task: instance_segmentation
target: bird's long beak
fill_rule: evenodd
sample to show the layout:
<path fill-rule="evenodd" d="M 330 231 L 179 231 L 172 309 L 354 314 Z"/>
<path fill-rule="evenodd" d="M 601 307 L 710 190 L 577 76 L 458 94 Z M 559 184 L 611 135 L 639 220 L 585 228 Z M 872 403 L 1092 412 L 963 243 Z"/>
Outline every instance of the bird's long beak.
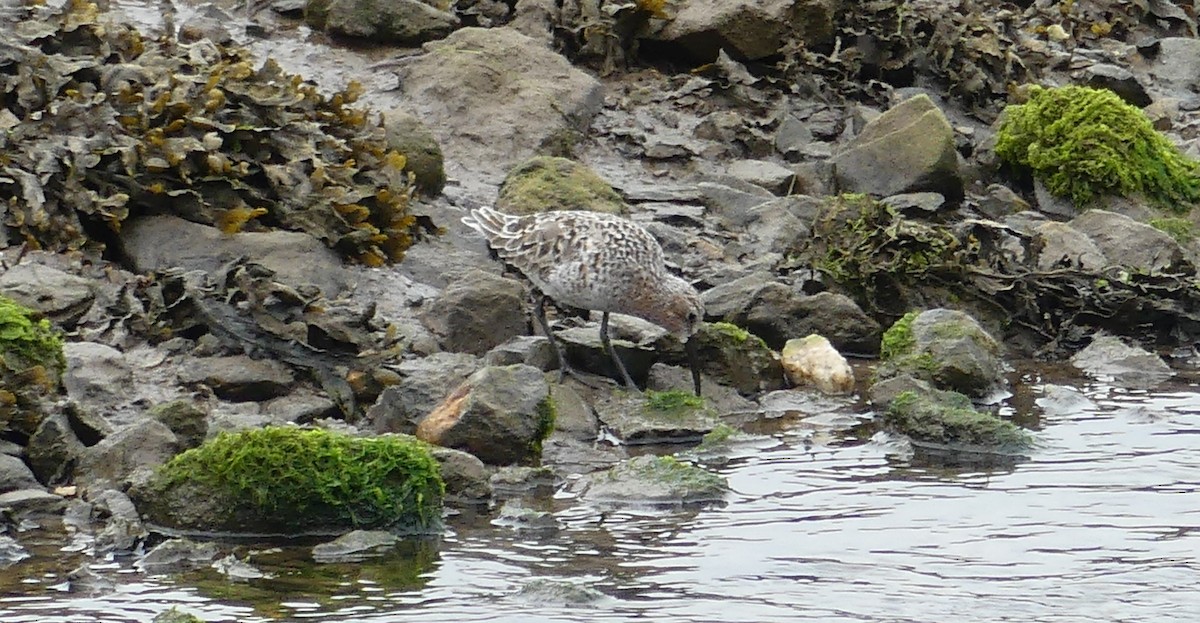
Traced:
<path fill-rule="evenodd" d="M 695 395 L 700 397 L 701 393 L 701 381 L 699 365 L 700 363 L 698 353 L 698 341 L 694 336 L 686 341 L 684 345 L 693 379 Z"/>

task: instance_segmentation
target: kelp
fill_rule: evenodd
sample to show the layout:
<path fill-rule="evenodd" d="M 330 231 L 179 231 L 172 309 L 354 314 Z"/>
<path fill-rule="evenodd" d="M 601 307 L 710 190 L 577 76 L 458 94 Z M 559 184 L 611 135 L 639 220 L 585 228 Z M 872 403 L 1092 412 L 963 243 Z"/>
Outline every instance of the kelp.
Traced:
<path fill-rule="evenodd" d="M 10 31 L 0 32 L 0 203 L 4 210 L 0 242 L 49 250 L 102 249 L 127 219 L 140 214 L 169 213 L 230 232 L 274 228 L 306 231 L 352 260 L 374 266 L 399 260 L 424 225 L 407 211 L 413 187 L 403 155 L 388 150 L 380 120 L 353 105 L 361 90 L 355 84 L 330 96 L 322 95 L 312 83 L 285 72 L 271 59 L 256 67 L 248 51 L 201 41 L 185 45 L 168 34 L 151 40 L 130 25 L 107 22 L 90 2 L 74 0 L 62 10 L 28 7 L 29 15 Z"/>

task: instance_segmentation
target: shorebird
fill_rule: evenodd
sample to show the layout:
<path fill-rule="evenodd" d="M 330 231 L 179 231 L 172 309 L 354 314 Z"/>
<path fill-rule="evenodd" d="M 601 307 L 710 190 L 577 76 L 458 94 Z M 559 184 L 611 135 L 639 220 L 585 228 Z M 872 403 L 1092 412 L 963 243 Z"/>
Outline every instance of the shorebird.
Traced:
<path fill-rule="evenodd" d="M 609 313 L 621 313 L 645 319 L 665 329 L 686 345 L 696 395 L 700 395 L 700 379 L 695 344 L 690 338 L 699 328 L 705 312 L 698 293 L 687 281 L 666 270 L 661 246 L 645 229 L 630 220 L 603 213 L 584 211 L 559 211 L 520 216 L 509 215 L 487 207 L 472 210 L 462 222 L 482 234 L 499 256 L 520 271 L 540 292 L 534 312 L 539 327 L 552 342 L 560 368 L 560 380 L 567 374 L 575 374 L 567 363 L 560 345 L 550 330 L 545 317 L 546 298 L 567 306 L 602 312 L 600 338 L 627 387 L 637 389 L 621 359 L 612 347 L 608 332 Z"/>

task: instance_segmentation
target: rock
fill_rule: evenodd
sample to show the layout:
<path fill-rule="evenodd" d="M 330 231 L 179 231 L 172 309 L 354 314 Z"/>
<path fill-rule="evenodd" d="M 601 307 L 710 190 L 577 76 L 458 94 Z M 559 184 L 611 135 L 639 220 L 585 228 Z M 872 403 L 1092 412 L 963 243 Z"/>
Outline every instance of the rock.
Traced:
<path fill-rule="evenodd" d="M 549 339 L 543 336 L 518 335 L 491 349 L 483 358 L 484 365 L 499 366 L 519 364 L 530 365 L 544 371 L 553 369 L 557 366 L 557 362 L 553 347 Z"/>
<path fill-rule="evenodd" d="M 441 41 L 425 44 L 425 53 L 400 68 L 405 108 L 417 115 L 434 131 L 450 161 L 475 163 L 486 174 L 498 173 L 537 153 L 564 153 L 564 147 L 581 137 L 603 104 L 603 88 L 599 81 L 535 40 L 509 28 L 461 28 Z"/>
<path fill-rule="evenodd" d="M 1195 92 L 1200 85 L 1200 40 L 1189 37 L 1166 37 L 1158 40 L 1157 45 L 1158 50 L 1153 62 L 1148 68 L 1150 74 L 1159 88 L 1169 88 L 1179 92 Z"/>
<path fill-rule="evenodd" d="M 547 496 L 553 492 L 558 480 L 554 472 L 547 467 L 515 466 L 500 467 L 488 480 L 497 496 L 502 498 Z"/>
<path fill-rule="evenodd" d="M 609 468 L 629 456 L 622 446 L 598 446 L 594 440 L 580 441 L 555 433 L 545 441 L 543 451 L 543 463 L 547 466 L 561 479 L 571 479 L 578 475 Z"/>
<path fill-rule="evenodd" d="M 402 380 L 383 391 L 374 405 L 367 410 L 367 418 L 377 433 L 415 433 L 418 421 L 432 411 L 453 388 L 458 386 L 481 366 L 479 359 L 472 355 L 461 353 L 435 353 L 427 357 L 403 361 L 395 368 Z"/>
<path fill-rule="evenodd" d="M 1089 236 L 1067 224 L 1056 221 L 1049 221 L 1036 226 L 1037 266 L 1039 270 L 1045 271 L 1063 268 L 1075 268 L 1087 271 L 1100 271 L 1108 265 L 1108 260 Z"/>
<path fill-rule="evenodd" d="M 517 532 L 526 533 L 537 533 L 543 535 L 551 534 L 559 529 L 559 525 L 553 514 L 549 512 L 536 510 L 523 505 L 523 503 L 510 500 L 504 503 L 495 519 L 490 522 L 494 526 L 505 527 Z"/>
<path fill-rule="evenodd" d="M 323 564 L 336 563 L 358 563 L 369 559 L 382 557 L 396 547 L 401 542 L 401 538 L 387 531 L 375 530 L 354 530 L 331 541 L 313 546 L 312 555 L 315 562 Z"/>
<path fill-rule="evenodd" d="M 973 397 L 981 398 L 1006 386 L 1005 371 L 1008 367 L 1000 356 L 1001 345 L 969 315 L 961 311 L 945 309 L 934 309 L 918 313 L 911 312 L 896 322 L 882 337 L 881 357 L 885 363 L 876 372 L 877 378 L 884 379 L 903 374 L 931 381 L 938 389 L 947 389 Z"/>
<path fill-rule="evenodd" d="M 20 489 L 36 489 L 42 487 L 29 467 L 18 457 L 0 453 L 0 494 Z"/>
<path fill-rule="evenodd" d="M 163 424 L 154 419 L 144 419 L 117 431 L 99 443 L 86 449 L 81 455 L 76 472 L 76 482 L 91 489 L 115 488 L 122 489 L 132 482 L 140 480 L 156 467 L 167 462 L 180 451 L 180 445 L 173 432 Z"/>
<path fill-rule="evenodd" d="M 784 383 L 783 371 L 777 356 L 762 339 L 733 324 L 721 322 L 703 324 L 691 339 L 696 341 L 696 349 L 701 371 L 745 395 L 782 388 Z M 686 356 L 681 356 L 682 361 L 686 363 Z"/>
<path fill-rule="evenodd" d="M 810 45 L 819 45 L 829 41 L 834 32 L 833 17 L 842 3 L 835 0 L 693 0 L 680 4 L 672 19 L 665 21 L 660 31 L 650 33 L 649 38 L 679 47 L 700 63 L 712 62 L 722 50 L 743 59 L 757 60 L 779 53 L 785 42 L 793 38 L 804 41 Z"/>
<path fill-rule="evenodd" d="M 488 464 L 505 465 L 538 458 L 542 441 L 554 427 L 554 405 L 542 372 L 530 366 L 515 365 L 502 367 L 486 367 L 473 374 L 449 395 L 417 426 L 416 437 L 437 445 L 466 450 Z"/>
<path fill-rule="evenodd" d="M 1111 335 L 1099 335 L 1086 347 L 1071 358 L 1072 365 L 1094 378 L 1113 382 L 1123 387 L 1134 388 L 1150 388 L 1174 376 L 1174 372 L 1157 354 L 1126 344 L 1119 338 Z"/>
<path fill-rule="evenodd" d="M 220 398 L 236 402 L 250 401 L 258 402 L 281 396 L 287 393 L 295 382 L 292 372 L 286 365 L 274 360 L 258 360 L 242 355 L 216 357 L 190 358 L 179 369 L 178 376 L 181 383 L 207 385 Z"/>
<path fill-rule="evenodd" d="M 855 302 L 845 295 L 827 292 L 806 296 L 785 285 L 773 282 L 763 286 L 745 301 L 745 307 L 729 316 L 730 320 L 762 338 L 770 348 L 779 349 L 794 335 L 808 335 L 814 333 L 825 336 L 839 351 L 871 354 L 877 352 L 881 329 L 876 321 L 861 310 Z"/>
<path fill-rule="evenodd" d="M 19 489 L 0 494 L 0 515 L 14 521 L 37 521 L 62 514 L 66 506 L 66 500 L 61 496 L 46 491 L 41 487 L 29 489 Z"/>
<path fill-rule="evenodd" d="M 722 502 L 729 489 L 724 478 L 698 467 L 684 463 L 671 456 L 642 455 L 625 461 L 602 473 L 585 477 L 582 481 L 583 490 L 582 499 L 592 503 L 615 504 L 628 504 L 681 505 Z"/>
<path fill-rule="evenodd" d="M 463 352 L 481 356 L 496 346 L 514 337 L 528 334 L 525 291 L 520 282 L 480 271 L 471 271 L 453 282 L 428 307 L 422 315 L 422 321 L 438 338 L 443 349 L 453 352 Z"/>
<path fill-rule="evenodd" d="M 742 228 L 748 225 L 751 220 L 751 210 L 757 206 L 772 201 L 775 197 L 767 190 L 747 183 L 747 187 L 735 188 L 722 184 L 710 182 L 699 182 L 696 187 L 702 192 L 702 202 L 714 214 L 720 217 L 725 224 L 730 227 Z"/>
<path fill-rule="evenodd" d="M 74 474 L 76 463 L 86 448 L 77 435 L 65 408 L 49 414 L 41 420 L 37 429 L 30 438 L 26 447 L 30 468 L 41 483 L 52 485 L 70 481 Z M 88 441 L 95 443 L 99 438 Z"/>
<path fill-rule="evenodd" d="M 92 282 L 85 278 L 54 268 L 30 262 L 9 267 L 0 274 L 0 294 L 8 297 L 21 305 L 40 312 L 61 326 L 73 326 L 89 309 L 95 297 Z"/>
<path fill-rule="evenodd" d="M 769 161 L 741 159 L 727 164 L 726 173 L 735 178 L 761 187 L 777 195 L 786 194 L 794 182 L 795 174 L 791 169 Z"/>
<path fill-rule="evenodd" d="M 1071 227 L 1089 236 L 1107 260 L 1107 265 L 1127 267 L 1151 273 L 1187 271 L 1191 269 L 1179 244 L 1169 235 L 1149 225 L 1138 222 L 1124 215 L 1102 210 L 1089 210 L 1069 221 Z"/>
<path fill-rule="evenodd" d="M 172 606 L 170 609 L 159 613 L 152 619 L 151 623 L 201 623 L 205 620 L 195 615 L 180 609 L 176 606 Z"/>
<path fill-rule="evenodd" d="M 141 546 L 149 534 L 142 522 L 133 503 L 125 493 L 112 489 L 107 489 L 90 495 L 96 510 L 100 516 L 104 518 L 104 527 L 95 537 L 94 548 L 97 554 L 130 554 Z"/>
<path fill-rule="evenodd" d="M 158 404 L 150 408 L 147 415 L 165 425 L 175 436 L 182 449 L 192 448 L 201 444 L 207 436 L 208 430 L 208 411 L 188 399 L 181 399 Z"/>
<path fill-rule="evenodd" d="M 757 403 L 745 397 L 734 388 L 720 383 L 706 375 L 702 375 L 702 396 L 710 408 L 721 417 L 731 413 L 757 412 Z M 694 391 L 691 371 L 683 367 L 657 363 L 651 367 L 646 386 L 647 391 L 666 392 L 673 391 L 690 393 Z"/>
<path fill-rule="evenodd" d="M 621 359 L 631 378 L 638 383 L 643 382 L 651 366 L 659 357 L 650 345 L 667 334 L 665 331 L 647 322 L 631 320 L 627 317 L 610 316 L 610 342 L 613 349 Z M 554 331 L 556 336 L 570 365 L 576 369 L 615 379 L 621 378 L 610 355 L 604 348 L 600 338 L 597 326 L 590 325 L 583 327 L 574 327 Z M 632 331 L 622 331 L 618 326 L 632 328 Z"/>
<path fill-rule="evenodd" d="M 1139 108 L 1143 108 L 1151 104 L 1153 100 L 1132 72 L 1121 66 L 1104 63 L 1098 63 L 1087 67 L 1084 71 L 1084 81 L 1087 86 L 1111 90 L 1128 103 Z"/>
<path fill-rule="evenodd" d="M 556 416 L 554 434 L 568 437 L 581 441 L 590 442 L 595 441 L 599 432 L 599 422 L 592 408 L 577 391 L 570 386 L 558 383 L 550 384 L 551 396 L 555 403 Z"/>
<path fill-rule="evenodd" d="M 959 393 L 935 390 L 932 394 L 903 393 L 890 403 L 883 419 L 885 426 L 891 430 L 908 436 L 915 449 L 927 456 L 943 459 L 952 464 L 986 462 L 989 457 L 1011 460 L 1020 458 L 1032 448 L 1032 435 L 1014 424 L 990 414 L 977 411 L 972 407 L 970 399 Z"/>
<path fill-rule="evenodd" d="M 325 31 L 332 35 L 362 39 L 400 46 L 415 46 L 430 41 L 441 39 L 458 27 L 460 23 L 456 16 L 419 0 L 308 0 L 304 10 L 306 23 L 311 27 Z"/>
<path fill-rule="evenodd" d="M 749 244 L 758 251 L 757 256 L 771 253 L 784 254 L 792 253 L 805 245 L 811 237 L 811 231 L 807 225 L 787 208 L 803 200 L 802 197 L 785 197 L 755 206 L 748 211 L 746 228 Z"/>
<path fill-rule="evenodd" d="M 836 178 L 843 192 L 856 192 L 882 196 L 921 191 L 938 192 L 954 200 L 963 196 L 963 181 L 959 169 L 953 129 L 943 113 L 926 95 L 918 95 L 897 105 L 866 125 L 861 133 L 833 158 Z"/>
<path fill-rule="evenodd" d="M 512 168 L 506 177 L 501 187 L 496 205 L 499 210 L 512 214 L 523 215 L 558 210 L 587 210 L 622 215 L 628 214 L 629 209 L 622 198 L 609 183 L 583 164 L 566 158 L 547 156 L 536 156 Z"/>
<path fill-rule="evenodd" d="M 493 494 L 489 480 L 492 473 L 480 459 L 469 453 L 451 448 L 433 447 L 430 452 L 438 462 L 442 479 L 445 485 L 446 504 L 464 506 L 486 504 L 490 502 Z"/>
<path fill-rule="evenodd" d="M 433 134 L 417 117 L 402 109 L 395 109 L 384 114 L 385 139 L 389 148 L 403 154 L 406 159 L 405 170 L 414 174 L 414 183 L 424 195 L 433 196 L 440 194 L 446 183 L 443 154 L 441 148 Z"/>
<path fill-rule="evenodd" d="M 553 30 L 558 26 L 560 9 L 556 0 L 517 0 L 513 11 L 514 15 L 513 20 L 509 23 L 510 27 L 525 35 L 542 42 L 548 46 L 553 44 Z"/>
<path fill-rule="evenodd" d="M 173 574 L 196 569 L 209 567 L 218 554 L 218 547 L 213 541 L 199 542 L 181 538 L 174 538 L 159 544 L 134 563 L 135 568 L 149 575 Z"/>
<path fill-rule="evenodd" d="M 668 392 L 648 392 L 644 395 L 633 393 L 616 393 L 594 405 L 598 419 L 622 443 L 629 445 L 668 443 L 689 443 L 698 441 L 719 423 L 716 414 L 707 405 L 704 399 L 683 391 Z"/>
<path fill-rule="evenodd" d="M 90 342 L 67 342 L 63 348 L 67 363 L 67 367 L 63 377 L 63 383 L 69 397 L 85 407 L 96 404 L 103 406 L 112 406 L 127 400 L 132 389 L 133 379 L 132 368 L 121 352 L 107 345 Z"/>
<path fill-rule="evenodd" d="M 338 418 L 343 417 L 336 403 L 323 395 L 319 395 L 305 388 L 301 387 L 289 393 L 274 399 L 264 405 L 263 414 L 267 416 L 272 422 L 283 423 L 289 422 L 303 424 L 310 423 L 323 418 Z"/>
<path fill-rule="evenodd" d="M 14 539 L 7 535 L 0 535 L 0 569 L 6 569 L 25 559 L 32 557 L 32 555 Z"/>
<path fill-rule="evenodd" d="M 815 386 L 819 391 L 829 394 L 847 394 L 853 392 L 855 384 L 854 372 L 844 357 L 822 336 L 813 334 L 803 338 L 788 340 L 781 352 L 782 365 L 790 382 L 797 386 Z"/>
<path fill-rule="evenodd" d="M 701 293 L 701 300 L 704 304 L 707 318 L 731 321 L 738 313 L 744 313 L 748 303 L 761 290 L 769 284 L 774 283 L 774 278 L 772 274 L 764 272 L 756 272 L 736 279 L 719 284 Z"/>
<path fill-rule="evenodd" d="M 272 279 L 293 287 L 315 285 L 329 298 L 333 298 L 348 285 L 350 279 L 337 254 L 309 234 L 284 231 L 223 233 L 217 228 L 191 222 L 174 216 L 159 215 L 132 218 L 122 223 L 119 236 L 122 250 L 135 271 L 143 273 L 162 272 L 169 269 L 196 270 L 216 274 L 225 265 L 240 258 L 262 265 L 275 273 Z"/>
<path fill-rule="evenodd" d="M 549 578 L 535 578 L 525 583 L 515 596 L 518 600 L 536 607 L 557 609 L 586 606 L 594 607 L 600 603 L 612 601 L 612 599 L 597 589 L 568 581 Z"/>

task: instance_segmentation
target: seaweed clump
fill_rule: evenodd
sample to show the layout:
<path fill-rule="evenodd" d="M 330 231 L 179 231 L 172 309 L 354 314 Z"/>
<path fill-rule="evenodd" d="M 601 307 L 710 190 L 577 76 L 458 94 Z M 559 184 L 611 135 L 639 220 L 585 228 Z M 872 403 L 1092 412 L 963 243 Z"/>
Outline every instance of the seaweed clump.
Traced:
<path fill-rule="evenodd" d="M 294 534 L 309 531 L 343 531 L 353 528 L 389 529 L 412 533 L 429 533 L 439 528 L 444 486 L 439 469 L 426 444 L 411 437 L 395 435 L 361 438 L 321 429 L 290 427 L 268 427 L 222 434 L 198 447 L 178 455 L 159 469 L 140 496 L 153 520 L 178 529 Z"/>
<path fill-rule="evenodd" d="M 996 154 L 1007 162 L 1029 168 L 1051 193 L 1069 199 L 1080 208 L 1102 194 L 1143 195 L 1155 203 L 1176 213 L 1187 213 L 1200 198 L 1200 178 L 1196 161 L 1187 157 L 1163 135 L 1154 129 L 1149 119 L 1137 108 L 1126 103 L 1112 91 L 1078 86 L 1047 88 L 1032 86 L 1027 103 L 1009 106 L 1005 109 L 997 136 Z"/>
<path fill-rule="evenodd" d="M 207 41 L 185 44 L 167 35 L 151 41 L 130 25 L 103 22 L 94 3 L 74 0 L 62 10 L 29 6 L 26 18 L 0 34 L 0 194 L 5 210 L 0 242 L 56 251 L 84 248 L 100 250 L 129 217 L 149 213 L 168 213 L 234 233 L 244 228 L 303 230 L 355 261 L 374 266 L 400 260 L 423 224 L 407 211 L 413 185 L 402 154 L 389 150 L 381 120 L 353 106 L 362 89 L 356 85 L 327 97 L 299 76 L 287 74 L 271 59 L 254 68 L 248 50 L 222 47 Z"/>

